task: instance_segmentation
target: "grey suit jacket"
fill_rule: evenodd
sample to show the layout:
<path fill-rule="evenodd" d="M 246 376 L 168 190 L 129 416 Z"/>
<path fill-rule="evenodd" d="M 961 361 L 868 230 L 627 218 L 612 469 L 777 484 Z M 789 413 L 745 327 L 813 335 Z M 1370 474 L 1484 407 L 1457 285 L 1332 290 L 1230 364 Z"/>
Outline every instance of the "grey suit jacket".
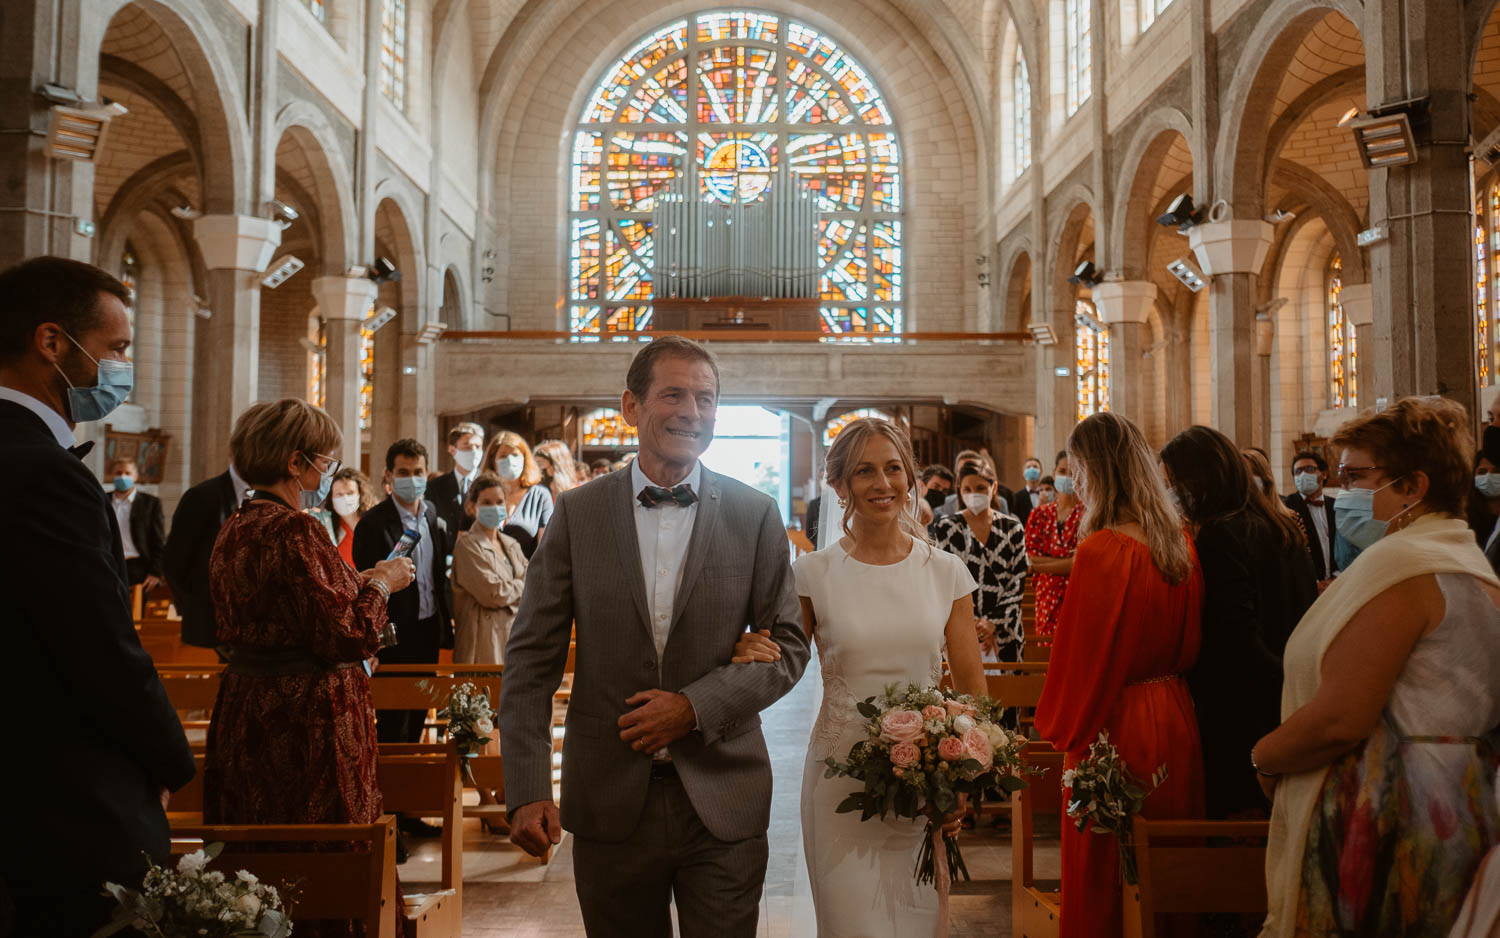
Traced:
<path fill-rule="evenodd" d="M 636 828 L 646 800 L 651 760 L 620 741 L 617 721 L 627 710 L 625 700 L 641 690 L 660 688 L 687 695 L 697 715 L 698 728 L 669 747 L 687 795 L 707 829 L 720 840 L 737 841 L 765 833 L 769 823 L 772 776 L 758 714 L 796 684 L 810 657 L 789 561 L 786 535 L 774 503 L 766 495 L 706 469 L 666 647 L 659 662 L 652 635 L 636 529 L 630 470 L 624 469 L 562 494 L 529 569 L 523 597 L 506 648 L 499 718 L 508 807 L 551 799 L 551 700 L 565 668 L 571 628 L 576 622 L 577 650 L 563 755 L 561 815 L 565 829 L 602 843 L 626 841 Z M 783 651 L 779 663 L 730 664 L 733 647 L 746 628 L 769 629 Z"/>

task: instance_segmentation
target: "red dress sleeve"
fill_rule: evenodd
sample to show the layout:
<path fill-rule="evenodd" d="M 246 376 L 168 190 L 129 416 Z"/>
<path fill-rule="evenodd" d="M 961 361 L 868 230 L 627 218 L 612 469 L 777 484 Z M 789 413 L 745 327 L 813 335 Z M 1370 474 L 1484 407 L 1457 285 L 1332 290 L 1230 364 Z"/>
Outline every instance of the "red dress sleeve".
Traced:
<path fill-rule="evenodd" d="M 319 658 L 331 662 L 360 661 L 375 655 L 379 648 L 379 638 L 387 619 L 386 602 L 378 589 L 362 584 L 359 576 L 343 559 L 319 523 L 308 515 L 298 514 L 287 526 L 287 544 L 285 556 L 291 565 L 305 562 L 305 571 L 297 586 L 305 611 L 305 620 L 311 627 L 311 648 Z"/>
<path fill-rule="evenodd" d="M 1043 555 L 1047 554 L 1047 533 L 1052 513 L 1048 511 L 1047 506 L 1040 506 L 1028 515 L 1024 536 L 1025 550 L 1029 553 Z"/>

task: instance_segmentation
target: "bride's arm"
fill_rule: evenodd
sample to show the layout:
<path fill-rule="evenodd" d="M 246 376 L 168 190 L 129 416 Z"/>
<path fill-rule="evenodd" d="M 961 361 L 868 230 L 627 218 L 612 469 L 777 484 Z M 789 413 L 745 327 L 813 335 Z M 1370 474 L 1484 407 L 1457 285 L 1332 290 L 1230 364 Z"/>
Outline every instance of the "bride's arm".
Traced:
<path fill-rule="evenodd" d="M 972 596 L 966 595 L 954 601 L 945 628 L 948 659 L 955 687 L 961 694 L 982 695 L 987 694 L 987 683 L 985 679 L 974 622 L 973 601 Z"/>
<path fill-rule="evenodd" d="M 770 636 L 769 630 L 762 630 L 758 632 L 746 632 L 738 639 L 730 663 L 773 662 L 779 660 L 781 655 L 780 647 Z M 808 597 L 799 597 L 804 627 L 811 643 L 815 622 L 815 617 L 811 601 Z"/>

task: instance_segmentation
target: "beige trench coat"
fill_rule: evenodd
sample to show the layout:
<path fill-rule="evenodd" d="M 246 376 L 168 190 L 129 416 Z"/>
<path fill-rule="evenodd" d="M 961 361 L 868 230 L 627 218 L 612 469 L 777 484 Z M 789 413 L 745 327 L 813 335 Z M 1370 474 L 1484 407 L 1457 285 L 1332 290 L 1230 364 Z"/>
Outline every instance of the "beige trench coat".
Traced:
<path fill-rule="evenodd" d="M 477 527 L 464 533 L 454 547 L 451 577 L 454 605 L 454 663 L 503 664 L 505 644 L 523 591 L 527 562 L 518 543 L 508 535 L 500 534 L 500 548 Z"/>

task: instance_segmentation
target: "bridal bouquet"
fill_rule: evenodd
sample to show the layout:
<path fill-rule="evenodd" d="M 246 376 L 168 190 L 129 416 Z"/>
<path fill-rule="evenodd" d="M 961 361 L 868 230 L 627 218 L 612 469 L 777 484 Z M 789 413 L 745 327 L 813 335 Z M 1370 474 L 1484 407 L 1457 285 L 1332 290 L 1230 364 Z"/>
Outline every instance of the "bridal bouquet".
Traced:
<path fill-rule="evenodd" d="M 494 712 L 491 705 L 489 688 L 478 689 L 471 681 L 453 687 L 446 707 L 438 712 L 438 717 L 446 719 L 448 737 L 453 740 L 460 756 L 466 760 L 478 755 L 483 746 L 491 740 L 490 734 L 494 731 Z M 473 781 L 467 762 L 463 762 L 464 772 Z"/>
<path fill-rule="evenodd" d="M 919 884 L 935 883 L 941 896 L 947 894 L 949 872 L 970 879 L 955 837 L 939 836 L 943 819 L 959 810 L 961 793 L 976 797 L 996 787 L 1011 793 L 1026 786 L 1025 775 L 1031 771 L 1020 759 L 1027 738 L 1000 728 L 1001 703 L 986 697 L 971 697 L 936 688 L 891 685 L 880 700 L 873 696 L 857 704 L 858 713 L 867 719 L 868 738 L 853 745 L 844 763 L 828 757 L 825 777 L 847 776 L 862 782 L 864 788 L 849 795 L 836 809 L 840 813 L 861 812 L 863 821 L 893 813 L 898 817 L 927 819 L 926 835 L 914 871 Z M 936 854 L 941 839 L 942 855 Z"/>
<path fill-rule="evenodd" d="M 1147 797 L 1160 787 L 1168 774 L 1164 763 L 1152 776 L 1150 788 L 1146 788 L 1128 769 L 1114 745 L 1109 742 L 1107 731 L 1103 731 L 1075 767 L 1064 772 L 1061 782 L 1071 791 L 1066 810 L 1080 832 L 1090 821 L 1092 833 L 1115 834 L 1118 839 L 1122 871 L 1126 884 L 1137 884 L 1137 875 L 1132 835 L 1133 817 L 1140 812 Z"/>
<path fill-rule="evenodd" d="M 95 933 L 94 938 L 100 938 L 130 927 L 159 938 L 186 936 L 283 938 L 293 931 L 278 891 L 243 869 L 230 878 L 220 871 L 205 871 L 205 867 L 222 851 L 224 844 L 217 843 L 181 857 L 175 869 L 150 864 L 139 891 L 106 882 L 105 890 L 117 903 L 111 922 Z"/>

